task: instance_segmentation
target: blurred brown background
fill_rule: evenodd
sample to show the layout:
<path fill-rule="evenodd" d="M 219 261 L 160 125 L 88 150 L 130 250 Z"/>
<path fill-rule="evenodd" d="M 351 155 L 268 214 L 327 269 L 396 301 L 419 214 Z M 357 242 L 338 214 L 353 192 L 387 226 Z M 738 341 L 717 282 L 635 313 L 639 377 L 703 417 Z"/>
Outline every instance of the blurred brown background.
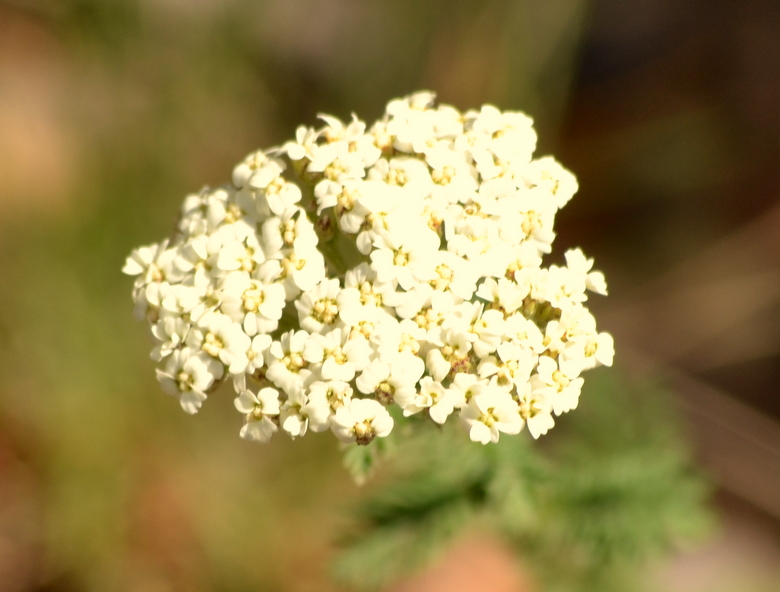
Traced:
<path fill-rule="evenodd" d="M 0 0 L 0 473 L 0 591 L 330 590 L 325 571 L 345 508 L 360 494 L 340 469 L 337 449 L 313 439 L 258 448 L 238 440 L 239 423 L 229 397 L 214 397 L 196 419 L 186 417 L 155 383 L 144 328 L 131 320 L 130 280 L 118 273 L 129 250 L 167 235 L 184 193 L 228 180 L 232 165 L 250 151 L 289 139 L 298 123 L 314 124 L 317 112 L 374 120 L 389 99 L 426 87 L 462 110 L 490 102 L 535 116 L 542 153 L 552 153 L 579 177 L 581 192 L 558 217 L 557 253 L 580 244 L 608 277 L 611 297 L 592 302 L 597 318 L 616 337 L 619 369 L 631 376 L 659 375 L 675 386 L 697 456 L 720 488 L 716 502 L 725 524 L 716 540 L 658 571 L 665 590 L 740 592 L 780 590 L 780 48 L 780 3 L 772 0 L 484 0 L 397 0 L 389 3 L 342 0 Z"/>

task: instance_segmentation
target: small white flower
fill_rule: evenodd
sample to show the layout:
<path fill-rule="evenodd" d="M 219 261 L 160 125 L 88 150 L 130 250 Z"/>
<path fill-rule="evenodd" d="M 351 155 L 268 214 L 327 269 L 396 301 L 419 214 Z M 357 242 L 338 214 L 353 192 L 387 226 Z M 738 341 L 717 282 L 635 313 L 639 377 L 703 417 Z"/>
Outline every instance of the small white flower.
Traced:
<path fill-rule="evenodd" d="M 234 168 L 232 178 L 234 186 L 239 189 L 250 184 L 254 187 L 264 187 L 283 172 L 285 168 L 283 162 L 277 159 L 269 158 L 265 152 L 261 151 L 257 151 L 250 154 L 240 163 Z"/>
<path fill-rule="evenodd" d="M 151 358 L 156 361 L 160 361 L 182 346 L 190 328 L 190 324 L 180 317 L 176 316 L 163 316 L 156 324 L 152 326 L 152 334 L 160 342 L 152 351 Z"/>
<path fill-rule="evenodd" d="M 372 395 L 383 404 L 390 404 L 400 400 L 410 400 L 414 397 L 416 390 L 416 384 L 422 375 L 424 368 L 412 368 L 399 364 L 391 364 L 379 359 L 371 362 L 356 379 L 357 388 L 363 394 Z"/>
<path fill-rule="evenodd" d="M 460 409 L 470 401 L 475 396 L 487 391 L 489 388 L 488 381 L 479 379 L 475 374 L 465 373 L 458 373 L 453 378 L 453 380 L 448 389 L 449 396 L 453 401 L 455 408 Z"/>
<path fill-rule="evenodd" d="M 503 342 L 497 348 L 497 356 L 489 356 L 483 359 L 476 370 L 481 378 L 490 378 L 490 384 L 509 391 L 515 386 L 520 387 L 529 379 L 537 359 L 537 355 L 529 349 L 515 343 Z"/>
<path fill-rule="evenodd" d="M 247 335 L 253 336 L 259 333 L 269 333 L 277 328 L 285 303 L 285 290 L 280 284 L 273 283 L 267 284 L 261 281 L 253 279 L 247 274 L 242 272 L 233 272 L 224 278 L 221 291 L 222 297 L 221 311 L 235 322 L 240 323 Z"/>
<path fill-rule="evenodd" d="M 472 441 L 479 442 L 483 444 L 498 442 L 500 433 L 513 434 L 519 433 L 523 427 L 523 421 L 518 412 L 518 405 L 507 392 L 496 390 L 486 390 L 471 397 L 467 405 L 463 407 L 460 413 L 460 419 L 468 431 Z"/>
<path fill-rule="evenodd" d="M 208 260 L 217 253 L 209 252 L 210 241 L 206 235 L 199 235 L 179 246 L 176 252 L 176 256 L 173 262 L 173 270 L 169 275 L 177 281 L 185 281 L 193 286 L 204 287 L 210 282 L 208 266 Z"/>
<path fill-rule="evenodd" d="M 511 343 L 515 344 L 525 349 L 529 349 L 536 354 L 542 353 L 546 348 L 542 332 L 534 322 L 526 318 L 521 313 L 515 313 L 505 320 L 504 327 L 504 333 Z"/>
<path fill-rule="evenodd" d="M 363 178 L 365 174 L 364 156 L 357 151 L 351 152 L 349 142 L 342 140 L 329 143 L 317 145 L 313 147 L 311 160 L 307 167 L 307 173 L 320 173 L 323 177 L 336 182 L 342 182 L 348 179 Z"/>
<path fill-rule="evenodd" d="M 238 374 L 244 372 L 248 363 L 246 352 L 249 348 L 252 339 L 243 330 L 240 324 L 232 322 L 229 316 L 216 313 L 212 313 L 201 318 L 188 334 L 186 342 L 189 347 L 200 350 L 225 364 L 231 374 Z"/>
<path fill-rule="evenodd" d="M 308 393 L 308 401 L 301 411 L 308 417 L 310 428 L 317 433 L 330 428 L 331 420 L 338 409 L 349 404 L 353 391 L 348 383 L 341 381 L 316 381 L 310 385 Z"/>
<path fill-rule="evenodd" d="M 457 399 L 438 382 L 427 376 L 420 380 L 418 392 L 409 397 L 402 397 L 397 394 L 394 400 L 404 409 L 404 415 L 409 416 L 427 410 L 432 420 L 442 425 L 454 410 Z"/>
<path fill-rule="evenodd" d="M 345 286 L 338 294 L 336 300 L 341 320 L 350 326 L 355 326 L 364 320 L 380 321 L 392 312 L 391 306 L 403 300 L 403 294 L 396 291 L 392 282 L 382 283 L 375 280 L 375 274 L 367 264 L 363 263 L 356 268 L 346 273 Z"/>
<path fill-rule="evenodd" d="M 433 182 L 427 166 L 416 158 L 402 157 L 389 160 L 379 160 L 367 173 L 367 181 L 379 181 L 391 186 L 401 187 L 408 197 L 406 199 L 418 201 L 430 195 L 433 188 Z"/>
<path fill-rule="evenodd" d="M 483 358 L 495 351 L 502 340 L 505 330 L 504 316 L 500 310 L 489 310 L 485 311 L 483 305 L 477 302 L 463 302 L 455 307 L 452 313 L 442 326 L 444 330 L 452 329 L 463 334 L 470 343 L 473 351 L 479 358 Z"/>
<path fill-rule="evenodd" d="M 389 231 L 390 221 L 395 219 L 401 229 L 411 220 L 416 220 L 423 207 L 422 201 L 411 200 L 411 194 L 403 191 L 401 187 L 378 182 L 366 182 L 356 200 L 361 205 L 361 210 L 368 210 L 367 214 L 361 214 L 361 218 L 352 222 L 360 224 L 361 230 L 356 239 L 356 246 L 360 253 L 367 255 L 371 252 L 374 243 L 381 233 Z M 373 183 L 369 188 L 368 183 Z"/>
<path fill-rule="evenodd" d="M 603 332 L 596 335 L 592 334 L 588 336 L 584 346 L 583 356 L 581 360 L 583 370 L 592 368 L 599 365 L 612 366 L 614 355 L 614 339 L 609 333 Z"/>
<path fill-rule="evenodd" d="M 523 177 L 531 184 L 546 190 L 553 196 L 556 207 L 560 209 L 565 205 L 578 190 L 578 185 L 575 176 L 551 157 L 543 157 L 532 161 L 522 169 Z"/>
<path fill-rule="evenodd" d="M 265 376 L 288 395 L 293 392 L 303 391 L 308 383 L 312 381 L 312 374 L 308 367 L 308 363 L 304 358 L 303 353 L 310 336 L 306 331 L 290 331 L 282 335 L 280 341 L 273 341 L 266 353 L 266 361 L 268 368 Z"/>
<path fill-rule="evenodd" d="M 520 286 L 516 282 L 511 281 L 506 278 L 501 278 L 497 281 L 492 278 L 486 278 L 476 291 L 476 295 L 487 302 L 490 307 L 499 310 L 507 316 L 514 312 L 522 306 L 523 300 L 528 295 L 528 290 Z"/>
<path fill-rule="evenodd" d="M 286 153 L 292 161 L 296 161 L 310 157 L 313 147 L 322 132 L 303 126 L 299 126 L 296 131 L 296 137 L 295 141 L 290 141 L 282 145 L 281 152 Z"/>
<path fill-rule="evenodd" d="M 575 374 L 571 375 L 564 371 L 565 366 L 560 369 L 557 362 L 547 356 L 540 356 L 536 374 L 531 377 L 531 384 L 535 393 L 541 394 L 550 404 L 555 415 L 567 412 L 577 407 L 582 385 L 584 381 Z M 578 368 L 572 368 L 576 372 Z"/>
<path fill-rule="evenodd" d="M 318 240 L 314 228 L 302 209 L 291 207 L 277 215 L 266 220 L 262 226 L 262 238 L 265 251 L 269 258 L 279 258 L 283 249 L 292 249 L 299 253 L 308 252 L 317 248 Z"/>
<path fill-rule="evenodd" d="M 405 319 L 399 323 L 391 318 L 380 324 L 373 339 L 376 344 L 379 357 L 385 362 L 398 368 L 402 368 L 404 373 L 419 379 L 426 368 L 420 356 L 421 343 L 425 338 L 427 333 L 411 320 Z"/>
<path fill-rule="evenodd" d="M 151 245 L 134 250 L 127 259 L 122 271 L 128 275 L 135 275 L 139 276 L 136 282 L 136 286 L 147 284 L 151 282 L 161 282 L 165 280 L 166 276 L 166 272 L 173 263 L 177 252 L 173 249 L 168 249 L 168 240 L 161 243 Z"/>
<path fill-rule="evenodd" d="M 306 343 L 303 353 L 303 359 L 312 364 L 316 365 L 323 380 L 332 380 L 351 381 L 354 377 L 356 372 L 364 369 L 369 363 L 370 348 L 367 341 L 360 336 L 350 340 L 348 331 L 337 328 L 324 335 L 314 333 Z"/>
<path fill-rule="evenodd" d="M 274 420 L 280 413 L 279 393 L 275 388 L 265 387 L 255 394 L 248 390 L 241 392 L 234 401 L 235 406 L 238 411 L 245 414 L 245 423 L 239 433 L 242 438 L 266 443 L 278 429 Z"/>
<path fill-rule="evenodd" d="M 433 269 L 428 271 L 420 266 L 430 260 L 437 251 L 441 240 L 422 221 L 408 223 L 404 228 L 396 228 L 394 232 L 382 232 L 374 242 L 374 250 L 370 253 L 371 267 L 376 274 L 377 281 L 384 283 L 394 280 L 405 290 L 411 289 L 417 281 L 435 277 Z M 423 276 L 418 272 L 423 270 Z"/>
<path fill-rule="evenodd" d="M 366 125 L 353 114 L 352 120 L 348 125 L 344 125 L 341 121 L 334 117 L 320 114 L 319 118 L 326 122 L 327 126 L 320 132 L 328 143 L 345 142 L 349 152 L 358 155 L 363 167 L 370 167 L 381 157 L 381 150 L 375 145 L 373 136 L 365 133 Z"/>
<path fill-rule="evenodd" d="M 545 395 L 544 391 L 532 389 L 531 383 L 525 385 L 518 394 L 518 399 L 519 415 L 525 422 L 533 438 L 536 439 L 541 435 L 546 434 L 554 425 L 554 420 L 552 416 L 552 407 Z"/>
<path fill-rule="evenodd" d="M 182 408 L 188 413 L 195 414 L 207 397 L 206 392 L 222 375 L 222 366 L 203 352 L 194 352 L 188 348 L 174 351 L 167 359 L 164 368 L 156 370 L 157 377 L 166 392 L 179 398 Z"/>
<path fill-rule="evenodd" d="M 500 237 L 511 244 L 518 244 L 525 239 L 530 242 L 542 253 L 549 253 L 555 235 L 553 231 L 554 218 L 557 211 L 555 204 L 549 198 L 549 194 L 539 189 L 528 189 L 515 194 L 511 199 L 507 199 L 505 213 L 498 221 Z"/>
<path fill-rule="evenodd" d="M 339 279 L 332 279 L 324 279 L 313 288 L 303 293 L 295 302 L 295 306 L 298 311 L 299 320 L 301 328 L 315 334 L 333 326 L 339 319 L 339 311 L 338 297 L 341 290 Z"/>
<path fill-rule="evenodd" d="M 575 274 L 581 275 L 585 277 L 586 287 L 590 290 L 602 295 L 607 295 L 607 288 L 604 276 L 601 272 L 595 271 L 591 271 L 593 264 L 593 259 L 586 259 L 581 249 L 574 249 L 566 252 L 565 256 L 569 270 Z"/>
<path fill-rule="evenodd" d="M 547 323 L 544 334 L 542 344 L 545 348 L 545 353 L 554 358 L 559 354 L 564 351 L 567 345 L 566 338 L 566 324 L 554 320 Z"/>
<path fill-rule="evenodd" d="M 312 248 L 301 252 L 286 248 L 282 253 L 280 279 L 285 290 L 286 300 L 291 300 L 303 291 L 309 290 L 326 277 L 324 258 L 318 250 Z"/>
<path fill-rule="evenodd" d="M 280 424 L 283 430 L 293 438 L 304 436 L 309 426 L 309 419 L 306 407 L 308 399 L 301 391 L 291 393 L 281 407 L 279 419 Z"/>
<path fill-rule="evenodd" d="M 233 382 L 236 392 L 240 392 L 246 389 L 246 380 L 248 376 L 258 378 L 258 374 L 265 365 L 265 361 L 264 357 L 272 342 L 271 335 L 255 335 L 252 339 L 251 343 L 246 353 L 248 362 L 245 372 L 233 376 Z"/>
<path fill-rule="evenodd" d="M 429 251 L 415 264 L 414 275 L 421 280 L 429 283 L 435 290 L 440 291 L 448 290 L 461 299 L 469 300 L 472 296 L 476 289 L 476 283 L 480 276 L 480 271 L 474 263 L 468 262 L 453 253 L 446 251 L 439 251 L 433 252 Z"/>
<path fill-rule="evenodd" d="M 477 172 L 465 154 L 451 146 L 439 144 L 435 147 L 426 150 L 426 160 L 432 169 L 431 178 L 434 184 L 431 195 L 435 198 L 440 195 L 450 204 L 459 203 L 467 203 L 478 190 L 478 177 Z"/>
<path fill-rule="evenodd" d="M 442 347 L 431 349 L 426 356 L 426 366 L 434 380 L 443 381 L 451 372 L 456 373 L 471 370 L 469 355 L 471 344 L 465 332 L 450 328 L 445 330 L 442 334 Z"/>
<path fill-rule="evenodd" d="M 242 241 L 236 240 L 229 240 L 223 244 L 217 256 L 216 267 L 223 272 L 227 272 L 240 270 L 249 273 L 255 270 L 257 266 L 265 260 L 265 255 L 262 248 L 254 237 L 248 237 Z"/>
<path fill-rule="evenodd" d="M 352 399 L 349 404 L 339 408 L 333 417 L 331 426 L 334 433 L 343 443 L 356 442 L 361 445 L 365 445 L 371 442 L 375 437 L 386 437 L 392 430 L 394 423 L 392 418 L 386 409 L 376 401 L 368 399 Z"/>

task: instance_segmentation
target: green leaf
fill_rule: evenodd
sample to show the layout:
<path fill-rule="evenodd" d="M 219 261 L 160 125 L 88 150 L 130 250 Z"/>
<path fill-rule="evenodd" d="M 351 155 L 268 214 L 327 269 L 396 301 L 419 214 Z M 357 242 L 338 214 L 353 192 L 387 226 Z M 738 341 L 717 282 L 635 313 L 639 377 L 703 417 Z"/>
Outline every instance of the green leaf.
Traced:
<path fill-rule="evenodd" d="M 377 463 L 377 449 L 372 443 L 365 446 L 354 444 L 349 445 L 344 452 L 343 459 L 343 464 L 352 477 L 356 484 L 363 485 L 368 478 L 374 471 Z"/>
<path fill-rule="evenodd" d="M 388 436 L 383 438 L 377 438 L 367 445 L 350 444 L 345 449 L 343 456 L 343 465 L 351 475 L 356 484 L 362 485 L 370 478 L 385 459 L 393 453 L 395 446 L 394 434 Z"/>

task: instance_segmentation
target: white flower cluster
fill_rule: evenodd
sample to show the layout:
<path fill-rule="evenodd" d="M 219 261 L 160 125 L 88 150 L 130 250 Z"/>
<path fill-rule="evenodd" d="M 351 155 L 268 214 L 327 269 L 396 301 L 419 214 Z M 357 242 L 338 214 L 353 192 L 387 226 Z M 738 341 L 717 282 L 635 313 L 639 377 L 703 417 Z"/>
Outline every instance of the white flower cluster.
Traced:
<path fill-rule="evenodd" d="M 169 240 L 132 251 L 123 272 L 137 276 L 133 293 L 138 317 L 148 319 L 156 345 L 152 353 L 161 387 L 179 399 L 184 410 L 194 414 L 219 383 L 228 378 L 236 389 L 235 405 L 245 420 L 240 436 L 265 442 L 279 429 L 294 437 L 329 429 L 342 441 L 364 444 L 390 433 L 395 423 L 389 411 L 398 407 L 396 418 L 420 415 L 440 425 L 456 414 L 474 442 L 497 442 L 501 433 L 518 434 L 526 424 L 534 439 L 554 426 L 554 417 L 577 407 L 585 370 L 613 361 L 612 336 L 597 332 L 595 319 L 585 306 L 587 289 L 606 295 L 605 279 L 579 249 L 565 253 L 566 266 L 542 267 L 542 256 L 552 251 L 554 217 L 578 189 L 574 176 L 550 157 L 532 158 L 537 138 L 529 116 L 488 106 L 464 114 L 449 106 L 433 107 L 434 94 L 423 92 L 389 102 L 384 117 L 370 127 L 355 117 L 348 124 L 325 115 L 322 129 L 298 128 L 295 139 L 278 148 L 251 154 L 233 170 L 232 184 L 186 197 L 176 231 Z"/>

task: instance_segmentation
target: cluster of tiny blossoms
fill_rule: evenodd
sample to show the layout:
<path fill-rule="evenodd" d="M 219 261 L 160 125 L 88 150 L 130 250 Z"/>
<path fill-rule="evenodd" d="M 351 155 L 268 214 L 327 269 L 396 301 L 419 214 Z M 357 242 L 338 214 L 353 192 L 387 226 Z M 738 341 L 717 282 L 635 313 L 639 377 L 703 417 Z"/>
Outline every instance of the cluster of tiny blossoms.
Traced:
<path fill-rule="evenodd" d="M 463 114 L 449 106 L 433 106 L 434 94 L 423 92 L 389 102 L 384 117 L 369 127 L 354 116 L 348 124 L 326 115 L 322 129 L 299 127 L 295 140 L 270 150 L 253 153 L 234 168 L 231 184 L 186 197 L 175 231 L 168 240 L 132 251 L 123 272 L 137 276 L 133 292 L 137 317 L 147 319 L 156 344 L 152 352 L 161 386 L 192 414 L 225 379 L 236 389 L 235 407 L 245 417 L 240 436 L 265 442 L 278 430 L 294 437 L 330 429 L 341 441 L 365 444 L 392 431 L 395 418 L 420 416 L 441 425 L 455 415 L 475 442 L 497 442 L 501 433 L 517 434 L 526 426 L 534 439 L 550 430 L 556 416 L 577 407 L 585 369 L 613 363 L 612 336 L 597 331 L 595 319 L 585 306 L 587 290 L 606 295 L 605 279 L 578 248 L 565 253 L 565 266 L 542 267 L 542 256 L 552 251 L 554 217 L 578 189 L 575 177 L 551 157 L 533 158 L 536 138 L 531 119 L 520 112 L 502 112 L 490 105 Z"/>

